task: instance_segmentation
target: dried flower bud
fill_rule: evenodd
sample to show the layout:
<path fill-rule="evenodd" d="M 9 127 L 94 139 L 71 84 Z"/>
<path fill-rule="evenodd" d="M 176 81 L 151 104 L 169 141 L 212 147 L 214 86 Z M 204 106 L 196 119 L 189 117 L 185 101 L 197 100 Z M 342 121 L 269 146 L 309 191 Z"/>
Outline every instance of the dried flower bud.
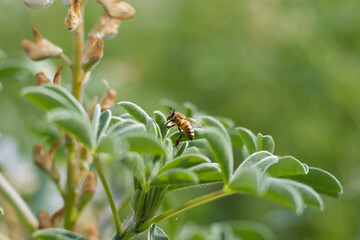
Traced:
<path fill-rule="evenodd" d="M 41 210 L 38 212 L 39 228 L 39 229 L 50 228 L 54 227 L 51 221 L 49 214 L 46 210 Z"/>
<path fill-rule="evenodd" d="M 37 29 L 33 28 L 33 30 L 35 38 L 35 43 L 30 41 L 31 40 L 24 39 L 22 42 L 22 46 L 26 54 L 33 60 L 41 60 L 50 57 L 56 57 L 60 56 L 63 52 L 61 48 L 53 44 L 49 41 L 41 36 Z"/>
<path fill-rule="evenodd" d="M 73 0 L 63 0 L 63 4 L 67 6 L 71 6 L 73 2 Z"/>
<path fill-rule="evenodd" d="M 109 17 L 107 14 L 103 14 L 99 21 L 96 24 L 92 30 L 89 34 L 89 36 L 92 35 L 103 38 L 110 38 L 114 36 L 118 33 L 118 29 L 121 23 L 121 20 L 114 18 Z"/>
<path fill-rule="evenodd" d="M 80 4 L 79 0 L 74 0 L 68 11 L 67 17 L 66 18 L 65 23 L 69 31 L 70 30 L 74 30 L 80 25 L 81 21 L 81 15 Z"/>
<path fill-rule="evenodd" d="M 60 209 L 52 215 L 51 220 L 51 224 L 52 222 L 53 227 L 56 227 L 60 222 L 62 218 L 64 213 L 65 207 L 63 207 Z"/>
<path fill-rule="evenodd" d="M 115 101 L 116 101 L 117 93 L 114 89 L 109 89 L 102 97 L 100 102 L 101 110 L 102 111 L 103 111 L 110 108 L 114 105 Z"/>
<path fill-rule="evenodd" d="M 134 16 L 135 12 L 134 8 L 129 4 L 120 0 L 98 0 L 102 5 L 105 11 L 110 17 L 115 18 L 121 20 L 125 20 L 130 18 Z"/>
<path fill-rule="evenodd" d="M 86 72 L 92 69 L 99 61 L 102 58 L 103 54 L 103 41 L 101 38 L 97 38 L 93 35 L 92 34 L 89 38 L 88 42 L 86 43 L 85 50 L 83 58 L 83 63 L 84 69 Z"/>
<path fill-rule="evenodd" d="M 100 236 L 99 230 L 98 230 L 96 226 L 91 224 L 91 225 L 88 226 L 84 235 L 90 240 L 98 240 Z"/>
<path fill-rule="evenodd" d="M 40 72 L 38 73 L 37 73 L 35 77 L 36 79 L 36 85 L 39 86 L 46 84 L 50 84 L 51 82 L 47 77 L 44 72 Z"/>
<path fill-rule="evenodd" d="M 57 85 L 61 86 L 61 73 L 64 66 L 65 65 L 60 65 L 56 72 L 55 76 L 54 77 L 53 82 L 56 86 Z"/>
<path fill-rule="evenodd" d="M 53 2 L 53 0 L 24 0 L 24 3 L 29 7 L 35 9 L 46 8 L 50 6 Z"/>
<path fill-rule="evenodd" d="M 81 191 L 81 196 L 84 196 L 93 194 L 97 186 L 97 177 L 95 172 L 91 171 L 87 172 L 84 183 L 83 184 Z"/>
<path fill-rule="evenodd" d="M 41 144 L 39 144 L 35 146 L 33 150 L 33 154 L 36 164 L 41 168 L 48 172 L 51 169 L 52 165 L 52 158 L 48 157 L 45 152 L 44 146 Z"/>

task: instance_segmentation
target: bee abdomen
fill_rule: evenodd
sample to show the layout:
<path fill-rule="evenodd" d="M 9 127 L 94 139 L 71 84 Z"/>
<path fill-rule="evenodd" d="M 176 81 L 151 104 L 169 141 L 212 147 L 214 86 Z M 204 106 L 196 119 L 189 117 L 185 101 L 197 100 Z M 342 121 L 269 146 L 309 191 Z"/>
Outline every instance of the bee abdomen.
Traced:
<path fill-rule="evenodd" d="M 190 126 L 186 126 L 184 130 L 184 131 L 186 135 L 190 140 L 194 140 L 194 131 L 192 127 Z"/>

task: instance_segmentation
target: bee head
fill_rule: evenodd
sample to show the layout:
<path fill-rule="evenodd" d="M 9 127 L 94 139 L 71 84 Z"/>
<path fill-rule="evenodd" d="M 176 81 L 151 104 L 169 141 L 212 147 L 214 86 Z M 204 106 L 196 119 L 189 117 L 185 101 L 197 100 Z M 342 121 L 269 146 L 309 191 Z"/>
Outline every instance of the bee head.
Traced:
<path fill-rule="evenodd" d="M 168 121 L 173 118 L 176 112 L 176 111 L 172 109 L 169 113 L 167 119 Z"/>

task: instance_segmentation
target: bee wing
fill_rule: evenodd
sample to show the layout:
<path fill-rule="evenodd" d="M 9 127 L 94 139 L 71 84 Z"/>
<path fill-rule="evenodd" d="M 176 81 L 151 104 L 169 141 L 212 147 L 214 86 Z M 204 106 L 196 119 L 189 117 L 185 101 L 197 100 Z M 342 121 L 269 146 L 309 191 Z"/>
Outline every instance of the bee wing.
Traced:
<path fill-rule="evenodd" d="M 188 121 L 196 125 L 201 126 L 201 124 L 195 120 L 191 118 L 186 118 Z"/>

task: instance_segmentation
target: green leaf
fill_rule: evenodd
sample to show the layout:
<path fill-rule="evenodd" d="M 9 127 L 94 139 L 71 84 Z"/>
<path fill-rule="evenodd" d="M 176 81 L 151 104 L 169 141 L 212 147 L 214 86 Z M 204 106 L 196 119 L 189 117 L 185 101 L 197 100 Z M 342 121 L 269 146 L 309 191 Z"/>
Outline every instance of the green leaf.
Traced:
<path fill-rule="evenodd" d="M 222 181 L 221 168 L 220 170 L 219 164 L 215 163 L 203 163 L 201 164 L 200 164 L 190 168 L 188 169 L 190 170 L 196 174 L 198 178 L 200 183 L 208 183 L 213 182 Z"/>
<path fill-rule="evenodd" d="M 274 153 L 275 144 L 273 139 L 272 136 L 268 135 L 263 136 L 261 133 L 258 133 L 257 138 L 257 151 L 259 151 L 263 150 L 267 151 L 271 153 Z"/>
<path fill-rule="evenodd" d="M 304 209 L 304 202 L 301 194 L 296 188 L 289 184 L 285 181 L 281 181 L 281 179 L 272 178 L 268 178 L 267 181 L 269 185 L 267 190 L 264 196 L 266 198 L 282 204 L 287 207 L 293 210 L 298 214 L 302 213 Z"/>
<path fill-rule="evenodd" d="M 148 120 L 149 119 L 150 119 L 149 115 L 140 107 L 132 102 L 123 101 L 118 103 L 121 107 L 122 107 L 136 120 L 146 125 Z"/>
<path fill-rule="evenodd" d="M 0 207 L 0 215 L 4 215 L 4 211 L 2 207 Z"/>
<path fill-rule="evenodd" d="M 309 172 L 305 175 L 297 175 L 287 176 L 286 178 L 301 182 L 313 188 L 318 192 L 327 195 L 334 197 L 338 197 L 340 195 L 339 194 L 343 193 L 342 187 L 339 181 L 331 174 L 324 170 L 318 168 L 310 167 L 309 168 Z"/>
<path fill-rule="evenodd" d="M 185 149 L 183 153 L 184 154 L 189 154 L 198 153 L 199 151 L 200 150 L 196 147 L 189 147 Z"/>
<path fill-rule="evenodd" d="M 210 162 L 210 160 L 205 156 L 198 154 L 188 154 L 184 155 L 180 155 L 182 156 L 176 158 L 172 161 L 168 163 L 160 169 L 159 173 L 163 172 L 170 169 L 177 168 L 189 168 L 196 165 L 207 162 Z"/>
<path fill-rule="evenodd" d="M 120 146 L 117 143 L 116 145 L 117 140 L 110 136 L 106 136 L 102 138 L 96 149 L 96 153 L 106 153 L 111 155 L 115 155 L 117 151 L 121 150 L 125 150 L 118 147 Z"/>
<path fill-rule="evenodd" d="M 136 122 L 134 123 L 127 121 L 122 124 L 121 123 L 121 127 L 113 128 L 108 134 L 113 136 L 116 137 L 125 137 L 129 135 L 136 135 L 140 133 L 145 133 L 146 131 L 146 129 L 144 125 L 140 123 Z"/>
<path fill-rule="evenodd" d="M 267 173 L 268 173 L 273 177 L 285 176 L 292 175 L 306 174 L 307 172 L 304 166 L 300 161 L 295 158 L 291 156 L 282 156 L 284 157 L 279 157 L 278 162 L 274 164 L 267 169 Z"/>
<path fill-rule="evenodd" d="M 75 112 L 66 110 L 59 109 L 51 111 L 47 114 L 47 118 L 49 122 L 53 122 L 69 134 L 73 135 L 75 138 L 91 151 L 93 150 L 94 144 L 94 138 L 92 129 L 91 124 L 88 118 L 85 118 L 81 115 Z"/>
<path fill-rule="evenodd" d="M 238 169 L 243 168 L 253 167 L 255 165 L 263 159 L 267 157 L 272 156 L 272 154 L 266 151 L 259 151 L 261 152 L 256 152 L 247 157 L 239 166 Z"/>
<path fill-rule="evenodd" d="M 181 142 L 177 148 L 176 147 L 176 151 L 174 157 L 177 157 L 182 155 L 187 148 L 189 143 L 189 141 L 184 141 L 186 142 Z"/>
<path fill-rule="evenodd" d="M 133 174 L 139 181 L 142 185 L 143 186 L 146 184 L 145 169 L 144 159 L 142 157 L 139 153 L 132 152 L 128 152 L 130 153 L 127 153 L 124 159 L 122 159 L 122 161 L 125 165 Z"/>
<path fill-rule="evenodd" d="M 162 112 L 158 111 L 154 111 L 154 117 L 155 121 L 158 125 L 159 126 L 162 138 L 164 139 L 166 135 L 168 130 L 165 125 L 166 125 L 166 118 L 164 114 Z"/>
<path fill-rule="evenodd" d="M 266 225 L 259 222 L 243 220 L 236 220 L 232 221 L 228 221 L 223 223 L 222 224 L 230 226 L 235 236 L 241 237 L 241 239 L 262 240 L 272 240 L 276 239 L 274 232 L 267 226 Z"/>
<path fill-rule="evenodd" d="M 36 87 L 30 86 L 32 87 L 27 87 L 22 90 L 22 94 L 27 98 L 36 104 L 43 109 L 47 111 L 49 111 L 56 108 L 63 108 L 68 110 L 72 110 L 74 108 L 73 107 L 64 97 L 57 93 L 52 91 L 49 89 L 42 87 Z"/>
<path fill-rule="evenodd" d="M 106 110 L 100 114 L 99 123 L 96 136 L 97 143 L 99 143 L 103 137 L 110 123 L 111 119 L 111 112 L 110 110 Z"/>
<path fill-rule="evenodd" d="M 98 132 L 100 119 L 101 112 L 101 108 L 100 104 L 96 104 L 96 105 L 93 112 L 92 121 L 93 132 L 96 133 Z"/>
<path fill-rule="evenodd" d="M 172 169 L 165 171 L 153 178 L 150 184 L 152 186 L 158 186 L 175 185 L 196 184 L 198 183 L 198 179 L 196 175 L 196 174 L 188 170 L 180 169 Z"/>
<path fill-rule="evenodd" d="M 297 190 L 299 191 L 302 197 L 305 204 L 311 205 L 316 207 L 320 209 L 321 210 L 323 210 L 324 206 L 323 202 L 320 196 L 315 190 L 308 186 L 302 183 L 291 180 L 283 179 L 275 179 L 287 183 L 292 186 Z"/>
<path fill-rule="evenodd" d="M 232 145 L 235 147 L 242 147 L 244 145 L 240 136 L 236 130 L 234 129 L 227 129 L 229 135 L 231 139 Z"/>
<path fill-rule="evenodd" d="M 278 157 L 276 156 L 269 156 L 267 157 L 266 157 L 261 160 L 255 164 L 254 163 L 254 167 L 255 167 L 262 171 L 266 171 L 269 167 L 278 162 Z"/>
<path fill-rule="evenodd" d="M 240 136 L 242 141 L 246 147 L 247 150 L 249 155 L 254 153 L 256 150 L 256 136 L 249 130 L 245 128 L 241 127 L 239 127 L 235 128 L 237 132 L 238 132 Z"/>
<path fill-rule="evenodd" d="M 57 85 L 49 84 L 48 85 L 44 85 L 43 87 L 51 90 L 59 94 L 67 100 L 73 107 L 73 109 L 77 110 L 80 113 L 84 116 L 88 116 L 86 111 L 84 108 L 76 98 L 65 88 Z"/>
<path fill-rule="evenodd" d="M 207 128 L 196 129 L 196 133 L 199 137 L 204 138 L 208 141 L 209 144 L 216 162 L 218 162 L 221 168 L 224 181 L 226 185 L 229 181 L 230 176 L 233 171 L 233 157 L 232 148 L 230 143 L 222 133 L 221 131 L 214 127 L 205 127 Z"/>
<path fill-rule="evenodd" d="M 89 239 L 83 236 L 79 235 L 75 233 L 64 229 L 56 228 L 47 228 L 45 229 L 39 230 L 35 232 L 32 234 L 32 238 L 35 240 L 89 240 Z"/>
<path fill-rule="evenodd" d="M 211 126 L 215 127 L 220 130 L 228 141 L 230 141 L 231 140 L 229 135 L 226 129 L 222 123 L 218 120 L 210 116 L 205 116 L 201 118 L 205 126 Z"/>
<path fill-rule="evenodd" d="M 238 168 L 231 178 L 229 185 L 229 188 L 231 191 L 248 193 L 257 195 L 260 194 L 261 196 L 266 189 L 265 181 L 265 177 L 256 169 L 240 169 Z"/>
<path fill-rule="evenodd" d="M 189 117 L 193 117 L 195 115 L 193 114 L 197 112 L 197 109 L 195 105 L 189 102 L 186 102 L 182 105 L 184 106 L 184 110 L 183 111 L 185 112 L 183 112 L 185 116 Z"/>
<path fill-rule="evenodd" d="M 133 135 L 129 135 L 131 136 L 126 136 L 125 139 L 129 144 L 129 151 L 132 151 L 140 153 L 148 153 L 161 155 L 162 154 L 166 154 L 166 150 L 160 141 L 153 136 L 151 135 L 139 135 L 137 136 Z"/>
<path fill-rule="evenodd" d="M 153 223 L 150 227 L 148 234 L 148 240 L 170 240 L 167 235 L 163 232 L 163 230 L 158 227 L 154 224 Z"/>

